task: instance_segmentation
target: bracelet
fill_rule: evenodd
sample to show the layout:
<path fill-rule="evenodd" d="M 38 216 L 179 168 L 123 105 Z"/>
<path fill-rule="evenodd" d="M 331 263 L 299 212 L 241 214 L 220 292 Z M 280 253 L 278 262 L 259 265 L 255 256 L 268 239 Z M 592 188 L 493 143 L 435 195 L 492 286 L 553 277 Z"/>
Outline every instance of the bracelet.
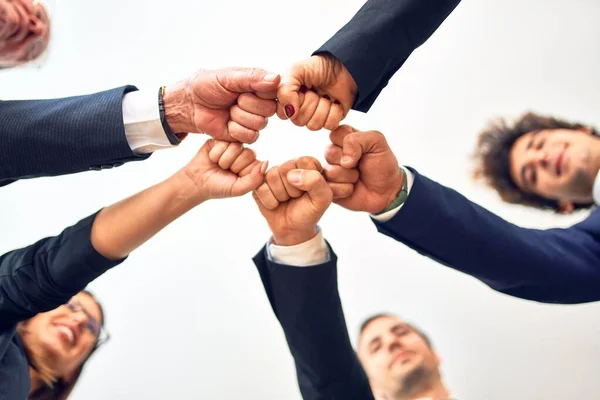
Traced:
<path fill-rule="evenodd" d="M 165 92 L 165 87 L 163 86 L 159 88 L 158 99 L 159 112 L 161 124 L 164 130 L 169 141 L 172 145 L 176 145 L 180 144 L 183 139 L 187 136 L 187 133 L 174 133 L 171 129 L 166 119 L 165 112 L 165 108 L 164 101 L 163 97 Z"/>
<path fill-rule="evenodd" d="M 373 215 L 380 215 L 396 208 L 403 204 L 406 200 L 408 195 L 408 187 L 407 176 L 404 168 L 400 168 L 403 176 L 403 183 L 402 187 L 396 197 L 394 201 L 383 210 L 379 212 Z"/>

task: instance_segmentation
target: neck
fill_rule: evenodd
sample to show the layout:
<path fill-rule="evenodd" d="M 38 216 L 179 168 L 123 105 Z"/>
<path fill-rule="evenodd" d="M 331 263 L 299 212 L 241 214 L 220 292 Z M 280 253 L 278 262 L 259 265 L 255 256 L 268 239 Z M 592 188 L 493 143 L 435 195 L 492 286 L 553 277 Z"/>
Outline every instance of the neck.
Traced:
<path fill-rule="evenodd" d="M 29 369 L 30 374 L 31 386 L 30 390 L 29 395 L 31 395 L 41 388 L 45 384 L 40 375 L 36 370 L 31 367 Z"/>
<path fill-rule="evenodd" d="M 383 399 L 390 400 L 446 400 L 450 397 L 450 393 L 442 381 L 439 379 L 433 382 L 429 385 L 423 387 L 422 389 L 415 393 L 408 394 L 400 392 L 394 394 L 386 395 Z"/>

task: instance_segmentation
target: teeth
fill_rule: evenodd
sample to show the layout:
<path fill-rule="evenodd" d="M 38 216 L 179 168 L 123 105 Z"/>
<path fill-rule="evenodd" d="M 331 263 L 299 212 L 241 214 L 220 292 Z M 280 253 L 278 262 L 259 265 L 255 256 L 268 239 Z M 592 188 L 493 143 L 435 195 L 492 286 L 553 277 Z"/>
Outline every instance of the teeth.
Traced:
<path fill-rule="evenodd" d="M 69 328 L 65 326 L 59 326 L 58 329 L 66 335 L 69 340 L 70 344 L 73 344 L 74 342 L 74 335 L 73 331 Z"/>

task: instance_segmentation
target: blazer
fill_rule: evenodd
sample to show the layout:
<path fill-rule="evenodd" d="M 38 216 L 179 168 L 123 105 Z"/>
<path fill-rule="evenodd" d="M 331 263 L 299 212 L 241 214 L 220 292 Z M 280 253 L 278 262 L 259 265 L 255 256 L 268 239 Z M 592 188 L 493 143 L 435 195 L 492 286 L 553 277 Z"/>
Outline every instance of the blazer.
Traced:
<path fill-rule="evenodd" d="M 330 53 L 341 61 L 348 70 L 357 84 L 358 90 L 353 109 L 367 112 L 395 72 L 401 67 L 415 49 L 422 45 L 437 29 L 460 2 L 460 0 L 368 0 L 353 18 L 313 54 Z"/>
<path fill-rule="evenodd" d="M 32 245 L 0 256 L 0 399 L 26 399 L 30 389 L 29 365 L 25 349 L 16 330 L 17 324 L 34 316 L 39 313 L 51 310 L 66 303 L 71 297 L 85 288 L 87 284 L 109 269 L 121 263 L 124 260 L 110 260 L 104 257 L 95 250 L 91 242 L 91 230 L 95 214 L 66 229 L 59 236 L 43 239 Z"/>
<path fill-rule="evenodd" d="M 126 139 L 123 119 L 122 100 L 126 93 L 137 89 L 130 85 L 90 95 L 48 100 L 0 101 L 0 187 L 20 179 L 68 174 L 89 170 L 97 170 L 119 166 L 127 162 L 147 159 L 150 155 L 137 155 L 132 152 Z"/>

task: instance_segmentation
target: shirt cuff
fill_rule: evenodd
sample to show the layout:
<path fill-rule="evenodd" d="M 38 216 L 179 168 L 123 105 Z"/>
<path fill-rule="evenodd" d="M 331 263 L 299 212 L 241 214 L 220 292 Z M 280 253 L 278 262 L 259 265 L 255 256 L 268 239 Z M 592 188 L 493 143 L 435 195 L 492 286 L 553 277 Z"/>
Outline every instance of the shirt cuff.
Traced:
<path fill-rule="evenodd" d="M 324 239 L 321 229 L 318 227 L 318 233 L 313 239 L 297 245 L 291 246 L 282 246 L 273 244 L 271 239 L 267 245 L 267 255 L 269 260 L 276 263 L 291 266 L 302 267 L 320 265 L 330 261 L 331 257 L 329 249 Z"/>
<path fill-rule="evenodd" d="M 402 207 L 404 203 L 397 207 L 382 214 L 377 215 L 371 214 L 371 218 L 377 221 L 382 222 L 386 222 L 393 218 Z M 414 175 L 408 168 L 400 167 L 405 171 L 407 179 L 407 195 L 409 195 L 414 181 Z"/>
<path fill-rule="evenodd" d="M 170 142 L 161 124 L 158 105 L 158 96 L 157 92 L 149 91 L 136 91 L 125 94 L 122 104 L 126 138 L 131 149 L 134 153 L 143 154 L 151 153 L 157 150 L 174 147 Z"/>

